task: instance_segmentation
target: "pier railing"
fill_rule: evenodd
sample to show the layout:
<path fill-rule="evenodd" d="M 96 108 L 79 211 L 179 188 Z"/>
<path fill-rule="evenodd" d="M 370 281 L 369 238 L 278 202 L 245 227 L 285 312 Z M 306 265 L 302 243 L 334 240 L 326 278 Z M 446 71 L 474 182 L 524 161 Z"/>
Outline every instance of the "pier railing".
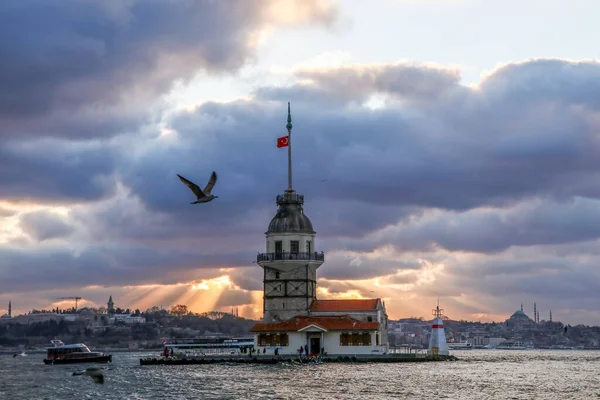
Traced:
<path fill-rule="evenodd" d="M 294 253 L 290 252 L 279 252 L 277 253 L 259 253 L 257 256 L 257 262 L 268 261 L 284 261 L 288 260 L 295 261 L 299 260 L 302 261 L 324 261 L 324 252 L 298 252 Z"/>

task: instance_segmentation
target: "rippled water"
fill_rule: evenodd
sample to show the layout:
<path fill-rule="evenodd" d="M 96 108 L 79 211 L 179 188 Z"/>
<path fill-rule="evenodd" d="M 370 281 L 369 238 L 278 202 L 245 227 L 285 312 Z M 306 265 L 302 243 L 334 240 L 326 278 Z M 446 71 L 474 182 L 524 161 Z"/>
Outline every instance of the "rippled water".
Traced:
<path fill-rule="evenodd" d="M 461 360 L 456 362 L 384 364 L 261 365 L 233 365 L 139 366 L 139 358 L 148 353 L 113 353 L 112 369 L 106 372 L 104 385 L 95 384 L 87 376 L 72 376 L 72 371 L 84 368 L 88 364 L 44 366 L 41 353 L 14 358 L 10 355 L 0 355 L 0 399 L 228 399 L 429 399 L 434 398 L 457 399 L 581 399 L 600 398 L 600 382 L 598 375 L 600 364 L 600 351 L 525 351 L 471 350 L 452 352 Z"/>

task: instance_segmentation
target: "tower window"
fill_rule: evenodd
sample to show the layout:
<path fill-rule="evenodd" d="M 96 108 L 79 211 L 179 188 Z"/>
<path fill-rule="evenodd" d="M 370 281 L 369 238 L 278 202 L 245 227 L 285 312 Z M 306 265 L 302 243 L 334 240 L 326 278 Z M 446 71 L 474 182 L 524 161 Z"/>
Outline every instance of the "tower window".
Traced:
<path fill-rule="evenodd" d="M 290 241 L 290 252 L 293 253 L 298 253 L 299 251 L 299 241 Z"/>
<path fill-rule="evenodd" d="M 282 241 L 275 241 L 275 253 L 282 253 Z"/>
<path fill-rule="evenodd" d="M 312 251 L 312 246 L 311 241 L 307 241 L 306 244 L 306 251 L 307 253 L 311 253 Z"/>

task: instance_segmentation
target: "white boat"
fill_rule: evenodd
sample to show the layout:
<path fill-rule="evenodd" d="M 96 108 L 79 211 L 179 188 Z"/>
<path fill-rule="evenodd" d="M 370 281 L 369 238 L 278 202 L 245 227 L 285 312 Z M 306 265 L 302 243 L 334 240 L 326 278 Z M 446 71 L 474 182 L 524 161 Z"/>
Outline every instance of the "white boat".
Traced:
<path fill-rule="evenodd" d="M 243 337 L 241 338 L 206 338 L 163 340 L 163 348 L 171 350 L 177 354 L 184 354 L 190 356 L 225 355 L 246 354 L 250 349 L 254 349 L 254 337 Z"/>
<path fill-rule="evenodd" d="M 505 341 L 507 342 L 503 342 L 496 346 L 496 349 L 503 350 L 524 350 L 528 349 L 523 345 L 523 343 L 519 341 Z"/>
<path fill-rule="evenodd" d="M 464 342 L 462 343 L 447 343 L 449 349 L 452 350 L 469 350 L 473 349 L 472 343 Z"/>

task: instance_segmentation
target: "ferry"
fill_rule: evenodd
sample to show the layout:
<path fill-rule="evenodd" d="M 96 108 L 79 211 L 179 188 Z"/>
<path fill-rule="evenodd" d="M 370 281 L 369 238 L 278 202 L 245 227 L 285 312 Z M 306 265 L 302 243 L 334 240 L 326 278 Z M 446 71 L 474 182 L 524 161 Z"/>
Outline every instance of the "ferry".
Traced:
<path fill-rule="evenodd" d="M 471 343 L 465 342 L 463 343 L 447 343 L 448 349 L 451 350 L 469 350 L 473 349 L 473 347 Z"/>
<path fill-rule="evenodd" d="M 505 341 L 496 346 L 496 349 L 501 350 L 525 350 L 528 348 L 524 346 L 522 342 L 518 341 Z"/>
<path fill-rule="evenodd" d="M 45 364 L 65 364 L 89 362 L 99 363 L 112 362 L 112 355 L 99 352 L 92 352 L 85 344 L 81 343 L 65 345 L 61 340 L 51 340 L 52 347 L 47 348 L 47 357 L 43 360 Z"/>
<path fill-rule="evenodd" d="M 175 354 L 182 354 L 192 356 L 219 355 L 225 355 L 246 354 L 249 350 L 254 348 L 254 337 L 228 338 L 206 337 L 208 338 L 182 339 L 172 339 L 174 340 L 163 339 L 163 348 L 171 350 Z"/>

